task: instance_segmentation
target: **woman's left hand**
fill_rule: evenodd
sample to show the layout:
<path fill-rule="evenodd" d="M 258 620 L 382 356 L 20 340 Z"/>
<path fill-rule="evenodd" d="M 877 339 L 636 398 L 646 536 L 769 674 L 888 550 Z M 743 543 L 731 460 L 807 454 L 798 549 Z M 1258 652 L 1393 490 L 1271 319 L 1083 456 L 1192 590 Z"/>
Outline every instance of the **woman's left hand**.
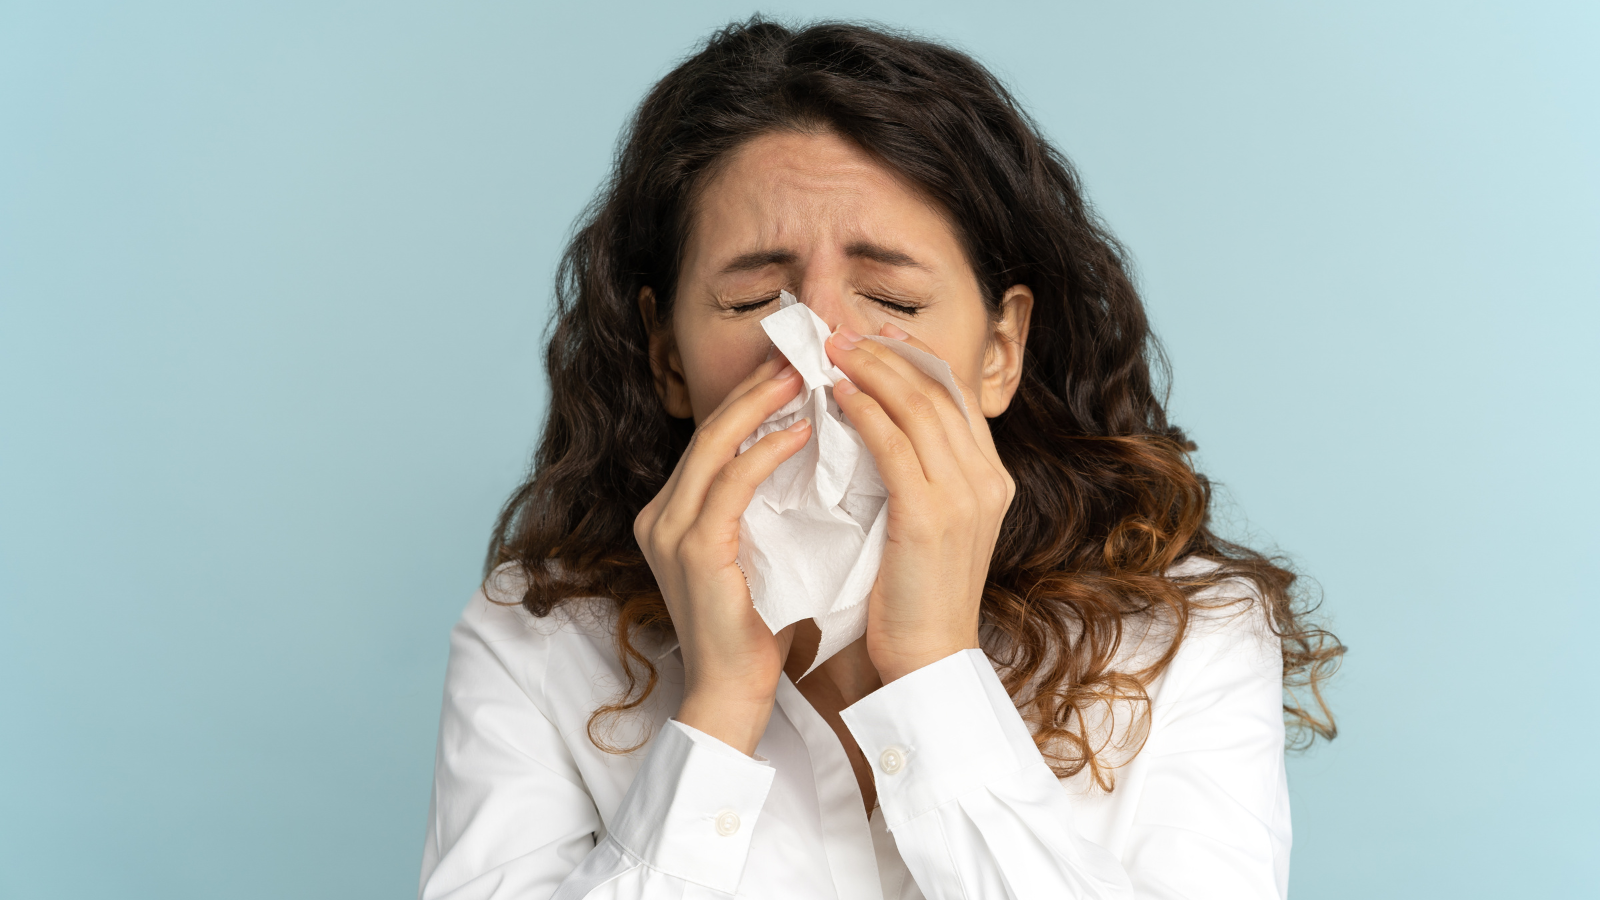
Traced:
<path fill-rule="evenodd" d="M 887 541 L 880 570 L 869 598 L 866 649 L 884 684 L 958 651 L 978 647 L 979 609 L 992 554 L 1005 513 L 1015 493 L 1015 483 L 1000 461 L 974 391 L 957 379 L 971 417 L 970 424 L 944 387 L 884 346 L 841 327 L 828 341 L 827 352 L 833 363 L 849 377 L 834 386 L 834 398 L 873 454 L 888 494 Z M 931 353 L 931 349 L 891 324 L 880 333 Z"/>

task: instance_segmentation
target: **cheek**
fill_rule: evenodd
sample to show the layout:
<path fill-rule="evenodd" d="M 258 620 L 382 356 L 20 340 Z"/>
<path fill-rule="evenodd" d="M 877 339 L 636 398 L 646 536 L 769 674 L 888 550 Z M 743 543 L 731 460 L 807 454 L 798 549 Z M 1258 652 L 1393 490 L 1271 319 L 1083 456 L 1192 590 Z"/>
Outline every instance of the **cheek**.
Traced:
<path fill-rule="evenodd" d="M 909 331 L 933 349 L 936 355 L 948 363 L 957 379 L 977 391 L 981 382 L 987 344 L 988 318 L 963 317 L 963 322 L 931 323 L 918 334 L 914 325 L 906 327 Z"/>
<path fill-rule="evenodd" d="M 964 346 L 959 354 L 944 357 L 951 366 L 953 372 L 960 381 L 977 391 L 981 383 L 984 358 L 984 346 L 980 344 L 976 347 Z"/>
<path fill-rule="evenodd" d="M 771 344 L 758 322 L 737 323 L 737 327 L 704 329 L 687 342 L 680 341 L 685 378 L 694 419 L 697 425 L 728 396 L 730 392 L 764 361 Z"/>

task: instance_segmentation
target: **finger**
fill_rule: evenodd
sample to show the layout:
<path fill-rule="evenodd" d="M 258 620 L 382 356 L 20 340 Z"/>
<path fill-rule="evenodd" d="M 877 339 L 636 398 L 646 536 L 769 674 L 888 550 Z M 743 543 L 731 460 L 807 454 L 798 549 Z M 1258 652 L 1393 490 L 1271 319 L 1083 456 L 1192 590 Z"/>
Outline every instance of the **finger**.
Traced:
<path fill-rule="evenodd" d="M 774 345 L 762 363 L 728 393 L 721 402 L 701 422 L 702 427 L 719 416 L 730 406 L 750 391 L 760 386 L 767 380 L 789 366 L 788 360 Z"/>
<path fill-rule="evenodd" d="M 913 500 L 927 491 L 928 478 L 921 459 L 909 437 L 899 428 L 877 400 L 846 379 L 842 379 L 834 385 L 834 400 L 852 423 L 873 456 L 883 481 L 892 496 Z"/>
<path fill-rule="evenodd" d="M 855 386 L 872 397 L 910 441 L 929 480 L 945 481 L 961 476 L 961 466 L 951 447 L 950 438 L 935 397 L 923 391 L 883 357 L 895 357 L 894 352 L 843 328 L 828 339 L 827 351 L 830 358 Z M 947 393 L 942 386 L 937 388 L 939 393 Z"/>
<path fill-rule="evenodd" d="M 746 394 L 752 388 L 759 385 L 784 369 L 787 363 L 782 355 L 769 352 L 767 358 L 745 379 L 733 388 L 720 404 L 702 421 L 700 428 L 725 410 L 730 403 Z M 692 437 L 689 445 L 680 456 L 670 476 L 657 496 L 663 498 L 663 502 L 675 492 L 685 463 L 695 448 L 695 437 Z M 696 438 L 700 434 L 697 427 Z"/>
<path fill-rule="evenodd" d="M 941 408 L 950 429 L 951 444 L 966 473 L 969 485 L 977 491 L 978 496 L 1008 508 L 1015 493 L 1015 482 L 1000 458 L 991 433 L 974 390 L 958 377 L 952 369 L 951 375 L 970 414 L 964 417 L 953 401 Z M 887 323 L 880 329 L 882 337 L 901 342 L 938 357 L 932 348 L 891 323 Z M 933 378 L 883 344 L 876 345 L 888 351 L 887 356 L 915 373 L 938 387 L 927 389 L 935 391 L 945 400 L 950 396 L 943 383 Z"/>
<path fill-rule="evenodd" d="M 964 423 L 981 452 L 996 466 L 1001 463 L 975 390 L 951 370 L 952 378 L 960 392 L 969 415 L 962 418 Z M 938 356 L 931 347 L 891 323 L 886 323 L 880 330 L 881 336 L 896 340 L 933 355 Z M 905 363 L 909 367 L 915 369 L 910 363 Z"/>
<path fill-rule="evenodd" d="M 891 323 L 886 323 L 879 338 L 861 341 L 860 347 L 873 353 L 886 364 L 898 372 L 920 391 L 934 400 L 953 450 L 963 467 L 990 461 L 975 432 L 968 413 L 964 414 L 961 403 L 966 403 L 968 412 L 975 409 L 975 402 L 967 400 L 963 383 L 951 373 L 951 377 L 962 394 L 959 402 L 946 385 L 894 350 L 890 342 L 907 344 L 937 359 L 937 353 Z"/>
<path fill-rule="evenodd" d="M 723 467 L 735 458 L 739 446 L 762 423 L 803 389 L 803 381 L 793 367 L 785 366 L 782 371 L 761 381 L 745 385 L 742 393 L 725 403 L 718 414 L 702 422 L 684 455 L 671 495 L 665 506 L 659 523 L 673 529 L 686 528 L 698 518 L 709 485 Z"/>
<path fill-rule="evenodd" d="M 810 419 L 803 419 L 786 429 L 766 435 L 748 450 L 725 464 L 709 486 L 694 527 L 703 531 L 705 537 L 719 541 L 736 540 L 741 517 L 750 504 L 758 487 L 783 463 L 805 446 L 812 432 Z"/>
<path fill-rule="evenodd" d="M 731 390 L 723 400 L 702 422 L 702 426 L 721 413 L 729 404 L 786 367 L 788 362 L 774 346 L 769 351 L 764 361 L 748 376 Z M 684 464 L 694 447 L 694 442 L 692 438 L 690 444 L 680 456 L 671 474 L 658 495 L 665 502 L 676 490 Z"/>

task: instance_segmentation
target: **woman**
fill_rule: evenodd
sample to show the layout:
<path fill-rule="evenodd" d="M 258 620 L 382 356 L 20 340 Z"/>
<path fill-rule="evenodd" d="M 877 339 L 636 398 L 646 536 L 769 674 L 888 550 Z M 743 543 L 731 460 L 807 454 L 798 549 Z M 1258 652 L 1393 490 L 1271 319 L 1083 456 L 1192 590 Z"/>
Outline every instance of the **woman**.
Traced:
<path fill-rule="evenodd" d="M 491 543 L 489 577 L 454 631 L 421 893 L 426 898 L 876 897 L 1271 897 L 1285 894 L 1290 831 L 1283 763 L 1285 724 L 1333 736 L 1316 688 L 1343 649 L 1290 600 L 1291 573 L 1208 530 L 1209 485 L 1187 462 L 1192 445 L 1166 419 L 1151 368 L 1161 359 L 1119 249 L 1086 208 L 1072 171 L 986 70 L 954 50 L 864 28 L 829 24 L 796 32 L 757 20 L 724 30 L 655 87 L 637 112 L 608 183 L 566 252 L 548 361 L 552 404 L 531 479 L 508 502 Z M 809 620 L 772 634 L 756 611 L 738 561 L 740 517 L 761 482 L 812 438 L 808 420 L 738 447 L 802 388 L 759 324 L 787 289 L 830 327 L 826 356 L 843 374 L 832 395 L 875 459 L 888 495 L 888 534 L 862 637 L 807 674 L 820 634 Z M 887 347 L 864 334 L 908 343 L 948 362 L 966 406 Z M 1312 704 L 1284 703 L 1284 686 L 1309 686 Z"/>

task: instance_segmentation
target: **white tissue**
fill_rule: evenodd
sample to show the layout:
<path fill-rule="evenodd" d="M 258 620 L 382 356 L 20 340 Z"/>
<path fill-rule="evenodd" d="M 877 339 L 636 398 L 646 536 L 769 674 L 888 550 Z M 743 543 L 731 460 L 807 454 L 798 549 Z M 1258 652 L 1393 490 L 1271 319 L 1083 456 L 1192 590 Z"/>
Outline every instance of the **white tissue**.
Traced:
<path fill-rule="evenodd" d="M 886 538 L 887 494 L 871 454 L 833 400 L 833 383 L 845 376 L 829 360 L 823 347 L 831 331 L 825 322 L 786 290 L 780 294 L 779 310 L 762 320 L 763 329 L 806 382 L 797 397 L 771 415 L 740 447 L 741 454 L 762 437 L 810 416 L 813 431 L 805 447 L 785 462 L 759 487 L 741 519 L 738 561 L 748 581 L 756 610 L 774 633 L 794 622 L 813 617 L 819 625 L 822 640 L 808 672 L 865 633 L 868 597 L 880 565 Z M 944 385 L 970 422 L 970 416 L 947 362 L 900 341 L 868 335 Z"/>

